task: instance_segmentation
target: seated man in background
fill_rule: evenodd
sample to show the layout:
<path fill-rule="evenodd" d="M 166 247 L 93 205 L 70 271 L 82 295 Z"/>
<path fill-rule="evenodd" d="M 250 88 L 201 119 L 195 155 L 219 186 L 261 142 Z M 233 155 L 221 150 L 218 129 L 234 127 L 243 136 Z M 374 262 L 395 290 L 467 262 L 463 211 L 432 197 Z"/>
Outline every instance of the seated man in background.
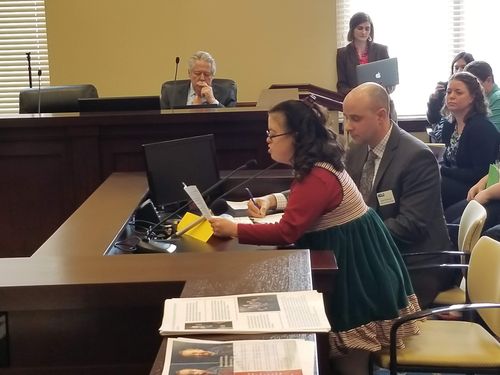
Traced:
<path fill-rule="evenodd" d="M 384 88 L 374 83 L 367 83 L 359 86 L 351 91 L 344 100 L 344 128 L 349 135 L 352 141 L 346 155 L 346 169 L 362 193 L 368 206 L 376 210 L 389 230 L 402 254 L 409 252 L 421 252 L 449 250 L 451 246 L 444 218 L 440 192 L 440 175 L 437 162 L 432 152 L 424 143 L 398 127 L 389 117 L 389 98 Z M 415 292 L 423 309 L 428 307 L 440 291 L 450 288 L 458 280 L 456 271 L 424 270 L 409 270 Z M 446 257 L 427 256 L 405 257 L 406 265 L 412 266 L 447 262 Z"/>
<path fill-rule="evenodd" d="M 236 87 L 232 81 L 227 80 L 231 85 L 218 83 L 214 78 L 216 71 L 216 64 L 214 59 L 208 52 L 198 51 L 188 60 L 188 72 L 189 80 L 170 81 L 163 84 L 161 92 L 161 104 L 162 108 L 169 108 L 182 106 L 199 105 L 216 105 L 220 107 L 231 107 L 236 105 Z"/>
<path fill-rule="evenodd" d="M 483 87 L 488 100 L 489 108 L 491 112 L 488 117 L 489 119 L 496 127 L 500 132 L 500 88 L 495 83 L 491 66 L 487 62 L 481 61 L 473 61 L 465 66 L 464 70 L 474 75 L 480 82 Z"/>

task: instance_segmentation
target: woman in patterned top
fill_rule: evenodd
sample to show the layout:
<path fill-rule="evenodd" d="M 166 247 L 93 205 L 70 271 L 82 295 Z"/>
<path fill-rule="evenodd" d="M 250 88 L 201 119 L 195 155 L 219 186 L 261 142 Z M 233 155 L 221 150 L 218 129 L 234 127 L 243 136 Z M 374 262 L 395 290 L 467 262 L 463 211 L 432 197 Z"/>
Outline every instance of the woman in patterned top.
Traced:
<path fill-rule="evenodd" d="M 213 218 L 211 222 L 215 235 L 238 237 L 241 243 L 277 245 L 294 243 L 299 248 L 308 248 L 312 250 L 330 250 L 335 253 L 338 267 L 334 292 L 327 297 L 327 311 L 332 327 L 330 337 L 332 364 L 338 374 L 367 374 L 369 353 L 387 346 L 391 324 L 398 317 L 419 310 L 418 301 L 414 294 L 407 271 L 392 237 L 377 214 L 366 206 L 360 193 L 344 168 L 342 160 L 343 150 L 336 140 L 335 134 L 326 127 L 326 116 L 322 109 L 311 101 L 285 101 L 271 109 L 268 120 L 267 142 L 271 156 L 275 161 L 293 166 L 295 176 L 288 198 L 277 201 L 275 194 L 255 200 L 259 207 L 251 206 L 250 210 L 259 211 L 263 214 L 269 209 L 284 209 L 283 216 L 278 224 L 236 224 L 225 219 Z M 399 338 L 419 332 L 415 323 L 405 327 Z"/>
<path fill-rule="evenodd" d="M 468 190 L 482 177 L 488 172 L 489 165 L 495 162 L 499 148 L 499 135 L 497 129 L 488 118 L 488 103 L 481 85 L 475 76 L 467 72 L 460 72 L 451 76 L 448 83 L 443 114 L 448 120 L 443 126 L 442 139 L 446 146 L 443 164 L 441 171 L 442 180 L 441 189 L 443 206 L 445 209 L 451 205 L 466 198 Z"/>

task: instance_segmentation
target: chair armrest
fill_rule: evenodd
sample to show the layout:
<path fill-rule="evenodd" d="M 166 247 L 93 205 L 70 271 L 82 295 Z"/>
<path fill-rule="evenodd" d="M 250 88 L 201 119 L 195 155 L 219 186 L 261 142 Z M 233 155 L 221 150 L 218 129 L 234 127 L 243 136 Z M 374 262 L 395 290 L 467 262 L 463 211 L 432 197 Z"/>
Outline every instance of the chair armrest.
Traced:
<path fill-rule="evenodd" d="M 466 256 L 470 256 L 470 253 L 468 253 L 461 251 L 432 251 L 430 252 L 420 252 L 406 253 L 402 253 L 400 254 L 404 257 L 418 256 L 433 255 L 442 255 L 440 254 L 449 255 Z"/>
<path fill-rule="evenodd" d="M 458 269 L 467 270 L 469 266 L 468 264 L 429 264 L 427 265 L 409 266 L 406 268 L 410 271 L 411 270 L 434 269 L 436 268 L 449 269 Z"/>
<path fill-rule="evenodd" d="M 397 369 L 397 346 L 396 348 L 397 331 L 403 324 L 413 320 L 421 319 L 438 314 L 459 311 L 468 311 L 487 308 L 500 308 L 500 303 L 474 303 L 470 304 L 465 304 L 453 305 L 445 307 L 427 309 L 405 316 L 398 318 L 392 325 L 390 333 L 390 373 L 396 373 Z"/>

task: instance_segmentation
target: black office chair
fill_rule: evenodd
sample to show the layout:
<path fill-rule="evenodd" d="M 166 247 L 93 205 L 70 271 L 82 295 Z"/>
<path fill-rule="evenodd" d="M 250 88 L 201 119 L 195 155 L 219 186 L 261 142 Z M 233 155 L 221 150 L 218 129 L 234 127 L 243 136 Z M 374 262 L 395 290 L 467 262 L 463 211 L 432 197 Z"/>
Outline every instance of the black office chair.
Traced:
<path fill-rule="evenodd" d="M 167 81 L 162 84 L 161 91 L 161 107 L 165 109 L 185 106 L 189 88 L 190 80 L 178 80 L 176 81 Z M 236 82 L 230 79 L 214 78 L 212 81 L 212 86 L 215 98 L 225 107 L 232 107 L 236 106 L 237 100 L 237 87 Z"/>
<path fill-rule="evenodd" d="M 79 112 L 79 107 L 78 98 L 97 98 L 98 94 L 95 86 L 91 84 L 83 84 L 81 85 L 49 86 L 49 87 L 31 88 L 20 91 L 19 96 L 19 113 L 47 113 L 70 112 Z"/>

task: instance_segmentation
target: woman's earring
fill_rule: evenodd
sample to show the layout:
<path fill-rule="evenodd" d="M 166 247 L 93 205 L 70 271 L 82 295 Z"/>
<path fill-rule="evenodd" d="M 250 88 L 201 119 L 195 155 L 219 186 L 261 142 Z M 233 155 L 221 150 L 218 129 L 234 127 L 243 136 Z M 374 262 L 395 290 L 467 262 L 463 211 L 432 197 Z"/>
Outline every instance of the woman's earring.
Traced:
<path fill-rule="evenodd" d="M 372 42 L 370 41 L 372 41 L 372 37 L 370 35 L 368 38 L 368 41 Z"/>

